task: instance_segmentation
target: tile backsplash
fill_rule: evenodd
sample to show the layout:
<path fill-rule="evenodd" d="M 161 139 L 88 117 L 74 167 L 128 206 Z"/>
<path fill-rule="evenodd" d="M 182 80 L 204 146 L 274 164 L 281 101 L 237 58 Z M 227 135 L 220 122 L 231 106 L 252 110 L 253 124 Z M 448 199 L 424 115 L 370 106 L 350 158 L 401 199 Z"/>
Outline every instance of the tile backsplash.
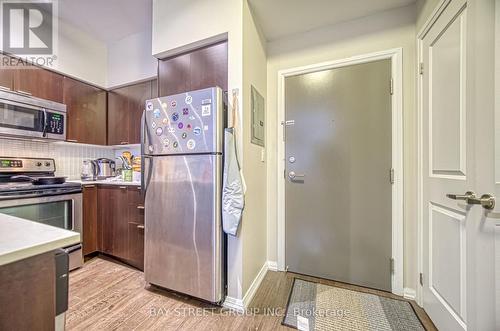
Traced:
<path fill-rule="evenodd" d="M 113 148 L 102 146 L 87 145 L 61 142 L 44 142 L 25 140 L 19 140 L 0 138 L 0 156 L 15 157 L 27 157 L 54 158 L 56 163 L 56 176 L 65 176 L 69 179 L 79 179 L 81 171 L 82 161 L 86 159 L 94 159 L 103 157 L 113 159 L 115 158 L 115 152 Z"/>

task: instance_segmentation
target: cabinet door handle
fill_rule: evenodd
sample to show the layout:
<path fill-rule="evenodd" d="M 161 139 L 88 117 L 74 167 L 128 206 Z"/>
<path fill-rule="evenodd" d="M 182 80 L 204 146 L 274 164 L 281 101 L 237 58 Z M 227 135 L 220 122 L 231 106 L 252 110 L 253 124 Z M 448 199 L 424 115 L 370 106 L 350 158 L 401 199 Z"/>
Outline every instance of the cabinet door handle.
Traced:
<path fill-rule="evenodd" d="M 146 208 L 142 205 L 138 205 L 137 208 L 138 209 L 142 209 L 143 210 Z"/>
<path fill-rule="evenodd" d="M 84 185 L 84 188 L 93 188 L 97 186 L 94 185 Z"/>
<path fill-rule="evenodd" d="M 139 229 L 143 229 L 146 227 L 143 225 L 137 225 L 137 228 Z"/>
<path fill-rule="evenodd" d="M 126 141 L 125 141 L 124 141 L 119 144 L 124 145 L 126 145 L 130 143 Z"/>
<path fill-rule="evenodd" d="M 124 186 L 121 186 L 118 188 L 122 189 L 126 189 L 128 187 Z"/>

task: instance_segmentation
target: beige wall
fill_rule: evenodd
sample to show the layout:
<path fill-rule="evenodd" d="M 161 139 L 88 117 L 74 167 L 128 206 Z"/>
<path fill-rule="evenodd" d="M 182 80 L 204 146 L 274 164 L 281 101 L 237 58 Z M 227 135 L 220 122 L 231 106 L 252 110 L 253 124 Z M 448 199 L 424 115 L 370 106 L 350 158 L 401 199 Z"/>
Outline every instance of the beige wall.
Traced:
<path fill-rule="evenodd" d="M 265 42 L 258 31 L 248 4 L 245 0 L 243 7 L 243 133 L 243 170 L 247 187 L 242 225 L 243 245 L 243 294 L 247 291 L 252 282 L 266 261 L 267 252 L 266 247 L 267 236 L 266 213 L 266 164 L 261 161 L 261 155 L 264 151 L 262 147 L 251 143 L 251 86 L 253 85 L 266 100 L 267 86 Z"/>
<path fill-rule="evenodd" d="M 405 242 L 404 287 L 416 289 L 417 261 L 416 257 L 417 237 L 416 201 L 417 155 L 417 121 L 415 103 L 416 52 L 415 47 L 415 6 L 411 5 L 371 16 L 312 31 L 269 43 L 267 48 L 268 56 L 268 121 L 267 132 L 268 146 L 267 150 L 268 196 L 268 260 L 277 261 L 277 210 L 277 179 L 280 175 L 277 171 L 277 129 L 280 125 L 277 121 L 277 79 L 279 70 L 328 61 L 400 47 L 403 47 L 403 91 L 404 135 L 404 234 Z"/>

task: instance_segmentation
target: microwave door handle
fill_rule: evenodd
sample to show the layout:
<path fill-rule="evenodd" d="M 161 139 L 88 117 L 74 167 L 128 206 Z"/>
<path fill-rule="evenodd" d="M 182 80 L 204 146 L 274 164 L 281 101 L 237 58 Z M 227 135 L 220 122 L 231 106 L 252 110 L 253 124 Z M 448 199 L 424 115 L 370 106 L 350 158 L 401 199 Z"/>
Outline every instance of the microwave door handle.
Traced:
<path fill-rule="evenodd" d="M 47 116 L 47 112 L 45 108 L 42 108 L 43 114 L 43 128 L 42 137 L 46 137 L 47 135 L 47 130 L 48 122 L 47 124 L 48 119 Z"/>

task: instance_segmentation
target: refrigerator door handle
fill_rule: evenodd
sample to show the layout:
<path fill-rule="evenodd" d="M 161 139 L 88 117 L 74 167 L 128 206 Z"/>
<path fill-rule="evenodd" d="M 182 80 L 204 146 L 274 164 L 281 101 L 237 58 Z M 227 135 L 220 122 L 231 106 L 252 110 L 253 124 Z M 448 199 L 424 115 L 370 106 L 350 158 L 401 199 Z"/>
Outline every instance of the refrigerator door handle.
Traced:
<path fill-rule="evenodd" d="M 144 200 L 147 188 L 147 182 L 149 182 L 149 179 L 151 171 L 151 166 L 147 168 L 149 168 L 148 174 L 148 178 L 146 180 L 145 175 L 145 163 L 146 159 L 149 159 L 152 163 L 152 157 L 148 155 L 145 155 L 145 151 L 146 129 L 146 124 L 145 111 L 144 109 L 141 118 L 141 147 L 140 145 L 142 161 L 141 162 L 141 192 Z"/>
<path fill-rule="evenodd" d="M 143 158 L 141 164 L 141 191 L 144 199 L 145 201 L 145 197 L 151 176 L 152 169 L 153 157 L 148 155 L 143 155 Z M 145 172 L 145 164 L 146 160 L 149 160 L 148 169 L 148 175 L 146 179 Z"/>
<path fill-rule="evenodd" d="M 140 151 L 142 159 L 141 162 L 141 192 L 144 198 L 145 194 L 144 175 L 145 166 L 144 165 L 145 160 L 144 155 L 145 157 L 144 151 L 145 125 L 145 111 L 144 109 L 141 118 L 141 123 L 140 138 L 141 140 Z"/>

